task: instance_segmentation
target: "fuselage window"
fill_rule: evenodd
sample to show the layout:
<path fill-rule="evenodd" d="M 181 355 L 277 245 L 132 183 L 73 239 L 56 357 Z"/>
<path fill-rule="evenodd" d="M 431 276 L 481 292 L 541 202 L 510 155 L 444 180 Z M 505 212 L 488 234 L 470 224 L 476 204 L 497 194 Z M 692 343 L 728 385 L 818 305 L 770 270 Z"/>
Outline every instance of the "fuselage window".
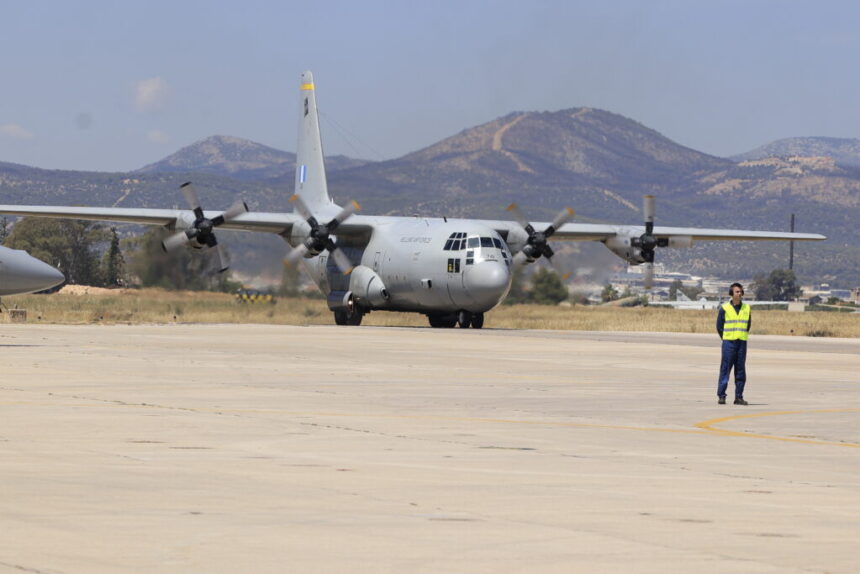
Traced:
<path fill-rule="evenodd" d="M 449 258 L 447 262 L 447 269 L 448 273 L 460 273 L 460 258 Z"/>

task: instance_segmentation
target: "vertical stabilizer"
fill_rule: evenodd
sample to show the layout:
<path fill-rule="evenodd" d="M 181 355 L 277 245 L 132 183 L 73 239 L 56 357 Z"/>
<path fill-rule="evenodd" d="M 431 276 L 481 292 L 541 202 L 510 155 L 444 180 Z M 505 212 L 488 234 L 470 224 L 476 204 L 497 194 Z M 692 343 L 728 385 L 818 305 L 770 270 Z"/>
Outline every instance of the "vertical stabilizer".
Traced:
<path fill-rule="evenodd" d="M 322 217 L 335 207 L 328 193 L 315 93 L 313 75 L 309 70 L 301 75 L 300 92 L 299 123 L 297 147 L 295 193 L 301 197 L 311 212 Z"/>

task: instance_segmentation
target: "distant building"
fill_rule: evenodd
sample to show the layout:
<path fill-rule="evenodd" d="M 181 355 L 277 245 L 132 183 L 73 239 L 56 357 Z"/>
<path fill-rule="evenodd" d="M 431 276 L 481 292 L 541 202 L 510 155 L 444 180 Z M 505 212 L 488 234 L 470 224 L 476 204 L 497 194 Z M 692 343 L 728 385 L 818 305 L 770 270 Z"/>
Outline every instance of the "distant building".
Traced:
<path fill-rule="evenodd" d="M 802 289 L 803 296 L 799 299 L 809 301 L 816 297 L 825 302 L 831 298 L 836 298 L 845 301 L 854 301 L 860 288 L 851 290 L 847 289 L 832 289 L 828 283 L 822 283 L 822 284 L 810 286 L 803 286 Z"/>

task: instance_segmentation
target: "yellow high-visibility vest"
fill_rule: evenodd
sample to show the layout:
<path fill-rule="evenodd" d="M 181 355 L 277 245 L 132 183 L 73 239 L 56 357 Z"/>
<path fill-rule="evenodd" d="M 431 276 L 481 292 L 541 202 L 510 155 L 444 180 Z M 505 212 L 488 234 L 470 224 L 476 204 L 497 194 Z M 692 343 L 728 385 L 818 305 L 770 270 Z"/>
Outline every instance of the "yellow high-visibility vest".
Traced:
<path fill-rule="evenodd" d="M 725 318 L 723 330 L 723 340 L 740 340 L 747 341 L 749 336 L 749 324 L 751 307 L 748 304 L 742 303 L 740 311 L 736 312 L 730 301 L 722 305 L 725 314 Z"/>

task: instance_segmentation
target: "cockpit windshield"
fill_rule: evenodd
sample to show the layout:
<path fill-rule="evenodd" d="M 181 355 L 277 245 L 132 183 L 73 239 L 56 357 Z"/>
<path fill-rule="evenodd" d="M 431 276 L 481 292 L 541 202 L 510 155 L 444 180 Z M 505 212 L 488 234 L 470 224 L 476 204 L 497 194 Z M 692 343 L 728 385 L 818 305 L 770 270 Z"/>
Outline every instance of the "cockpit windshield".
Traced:
<path fill-rule="evenodd" d="M 466 266 L 483 260 L 494 261 L 503 261 L 509 265 L 511 260 L 511 256 L 507 247 L 499 238 L 484 236 L 470 236 L 468 239 L 468 250 L 466 254 Z"/>
<path fill-rule="evenodd" d="M 469 236 L 464 232 L 455 232 L 450 235 L 443 246 L 443 251 L 457 251 L 466 250 L 465 257 L 465 265 L 471 265 L 478 261 L 488 260 L 503 261 L 510 266 L 511 254 L 505 243 L 499 237 L 483 236 Z M 456 257 L 448 261 L 453 261 Z"/>

